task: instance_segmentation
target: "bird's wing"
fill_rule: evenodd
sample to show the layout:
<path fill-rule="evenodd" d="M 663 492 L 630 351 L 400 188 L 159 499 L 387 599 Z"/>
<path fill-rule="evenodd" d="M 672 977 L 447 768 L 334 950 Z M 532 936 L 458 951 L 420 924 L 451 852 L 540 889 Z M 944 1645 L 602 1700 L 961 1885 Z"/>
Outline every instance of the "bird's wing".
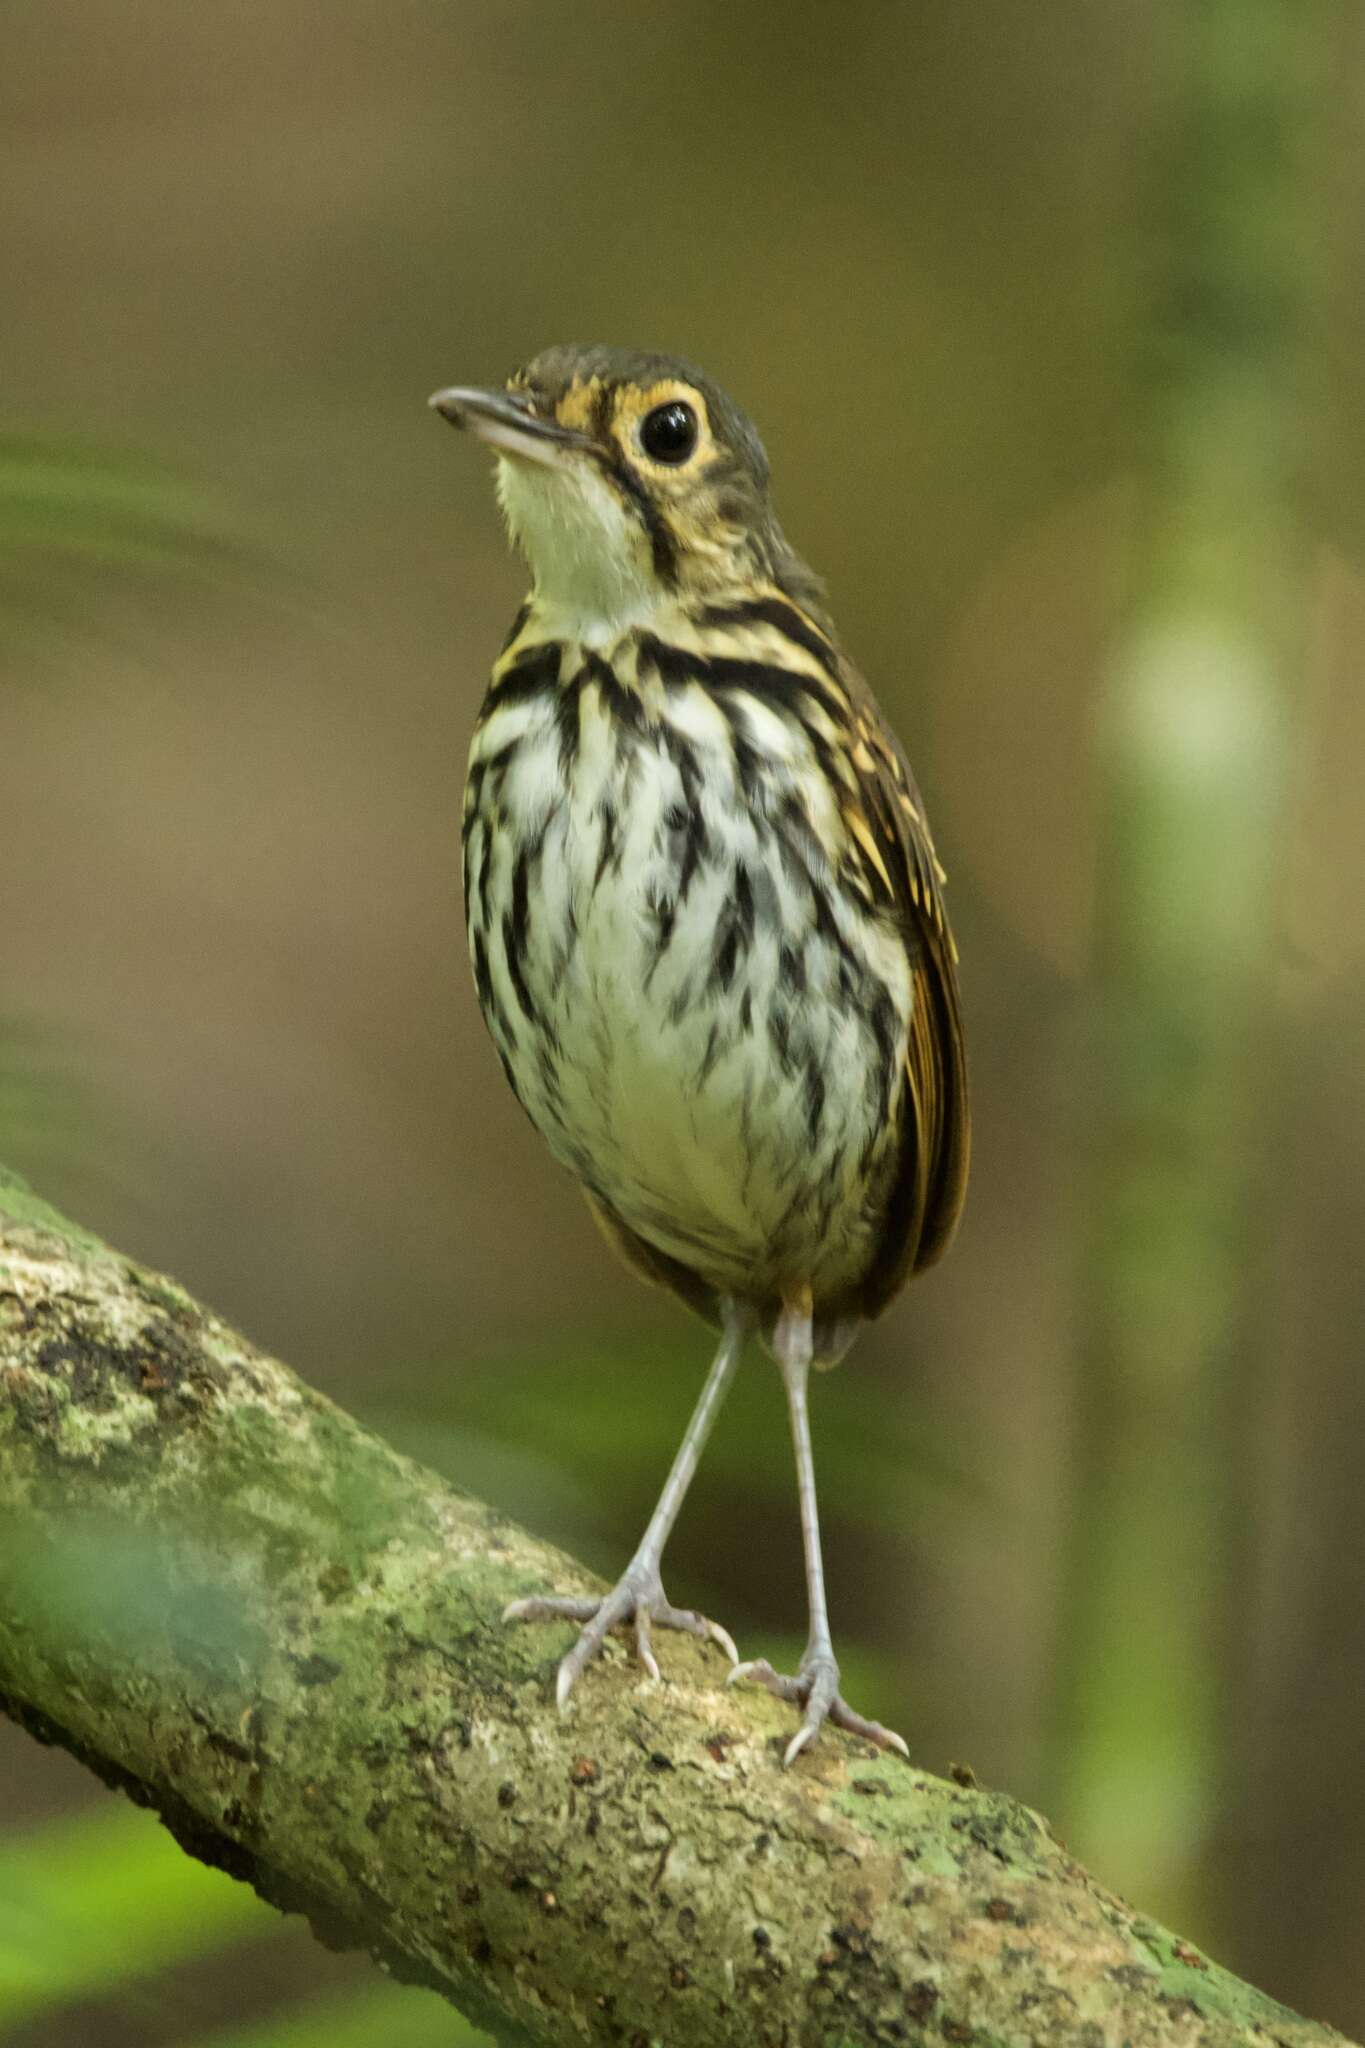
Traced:
<path fill-rule="evenodd" d="M 840 805 L 862 894 L 893 916 L 903 935 L 912 971 L 913 999 L 907 1054 L 907 1104 L 897 1172 L 876 1259 L 862 1289 L 862 1313 L 876 1314 L 912 1274 L 934 1263 L 950 1243 L 964 1200 L 970 1152 L 968 1089 L 956 970 L 956 952 L 942 897 L 943 872 L 937 861 L 921 798 L 903 753 L 862 677 L 844 663 L 840 679 L 852 710 Z"/>

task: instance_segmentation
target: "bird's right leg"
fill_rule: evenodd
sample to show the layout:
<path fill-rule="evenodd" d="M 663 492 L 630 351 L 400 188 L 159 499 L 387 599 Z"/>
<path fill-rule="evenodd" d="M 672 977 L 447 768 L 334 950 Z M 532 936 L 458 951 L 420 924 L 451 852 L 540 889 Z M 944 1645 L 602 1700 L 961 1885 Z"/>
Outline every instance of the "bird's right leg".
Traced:
<path fill-rule="evenodd" d="M 504 1611 L 503 1620 L 568 1619 L 584 1623 L 577 1642 L 560 1663 L 555 1694 L 562 1709 L 582 1669 L 600 1652 L 610 1630 L 633 1624 L 638 1661 L 653 1679 L 661 1676 L 652 1648 L 652 1624 L 692 1633 L 719 1645 L 734 1666 L 739 1658 L 729 1632 L 695 1611 L 676 1608 L 667 1600 L 660 1577 L 663 1551 L 740 1358 L 751 1318 L 739 1304 L 727 1301 L 720 1345 L 658 1502 L 636 1551 L 615 1587 L 603 1599 L 539 1596 L 515 1600 Z"/>

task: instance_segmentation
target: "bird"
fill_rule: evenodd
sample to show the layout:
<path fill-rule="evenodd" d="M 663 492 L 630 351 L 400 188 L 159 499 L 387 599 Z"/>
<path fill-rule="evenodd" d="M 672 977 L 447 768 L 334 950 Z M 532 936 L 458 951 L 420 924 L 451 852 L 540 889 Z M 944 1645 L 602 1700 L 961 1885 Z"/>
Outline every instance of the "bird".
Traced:
<path fill-rule="evenodd" d="M 428 403 L 494 454 L 500 511 L 532 584 L 493 667 L 470 743 L 462 832 L 465 915 L 477 999 L 510 1086 L 555 1158 L 576 1177 L 608 1239 L 637 1274 L 670 1290 L 719 1332 L 718 1349 L 652 1517 L 617 1585 L 601 1599 L 538 1593 L 511 1602 L 504 1620 L 579 1623 L 555 1685 L 560 1708 L 613 1629 L 633 1631 L 638 1665 L 657 1680 L 654 1628 L 680 1629 L 720 1648 L 735 1679 L 759 1682 L 800 1712 L 788 1765 L 830 1724 L 908 1756 L 904 1738 L 846 1704 L 829 1624 L 808 1407 L 810 1368 L 837 1364 L 859 1329 L 948 1248 L 965 1198 L 971 1132 L 955 947 L 925 808 L 901 747 L 839 639 L 819 581 L 787 541 L 773 508 L 768 459 L 752 423 L 709 377 L 676 356 L 598 345 L 555 345 L 495 386 L 446 386 Z M 771 1352 L 786 1386 L 810 1617 L 805 1651 L 794 1674 L 739 1655 L 727 1630 L 664 1594 L 662 1552 L 749 1338 Z"/>

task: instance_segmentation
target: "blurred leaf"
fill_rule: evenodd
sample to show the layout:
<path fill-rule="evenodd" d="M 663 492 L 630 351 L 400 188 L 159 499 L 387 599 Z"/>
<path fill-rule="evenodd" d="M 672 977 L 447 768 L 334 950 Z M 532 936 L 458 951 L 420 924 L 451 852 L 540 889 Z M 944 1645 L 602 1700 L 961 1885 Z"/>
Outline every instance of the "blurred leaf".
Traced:
<path fill-rule="evenodd" d="M 377 2048 L 474 2048 L 483 2048 L 489 2037 L 476 2031 L 436 1994 L 407 1987 L 385 1986 L 349 1999 L 318 2000 L 296 2011 L 186 2040 L 182 2048 Z"/>
<path fill-rule="evenodd" d="M 80 564 L 180 566 L 222 549 L 226 523 L 225 512 L 203 493 L 132 458 L 0 434 L 0 592 L 31 572 L 21 550 Z"/>
<path fill-rule="evenodd" d="M 27 1833 L 0 1838 L 0 2026 L 7 2026 L 203 1954 L 270 1931 L 284 1924 L 243 1885 L 188 1858 L 151 1816 L 120 1803 L 106 1805 Z"/>
<path fill-rule="evenodd" d="M 228 508 L 203 490 L 138 458 L 80 446 L 0 434 L 0 645 L 11 657 L 22 653 L 24 673 L 50 669 L 53 652 L 90 632 L 92 617 L 109 600 L 112 578 L 184 575 L 239 587 L 248 574 L 257 579 L 264 565 L 234 532 Z"/>

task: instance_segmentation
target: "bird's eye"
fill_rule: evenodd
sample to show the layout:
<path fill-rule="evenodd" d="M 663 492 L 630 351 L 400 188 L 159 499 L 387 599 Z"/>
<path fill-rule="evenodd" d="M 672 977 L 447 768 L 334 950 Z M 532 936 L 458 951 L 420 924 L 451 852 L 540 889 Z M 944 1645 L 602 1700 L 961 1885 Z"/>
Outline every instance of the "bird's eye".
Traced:
<path fill-rule="evenodd" d="M 672 400 L 654 408 L 643 419 L 640 429 L 641 444 L 647 454 L 657 462 L 676 465 L 686 460 L 694 450 L 698 436 L 698 419 L 694 408 L 683 400 Z"/>

